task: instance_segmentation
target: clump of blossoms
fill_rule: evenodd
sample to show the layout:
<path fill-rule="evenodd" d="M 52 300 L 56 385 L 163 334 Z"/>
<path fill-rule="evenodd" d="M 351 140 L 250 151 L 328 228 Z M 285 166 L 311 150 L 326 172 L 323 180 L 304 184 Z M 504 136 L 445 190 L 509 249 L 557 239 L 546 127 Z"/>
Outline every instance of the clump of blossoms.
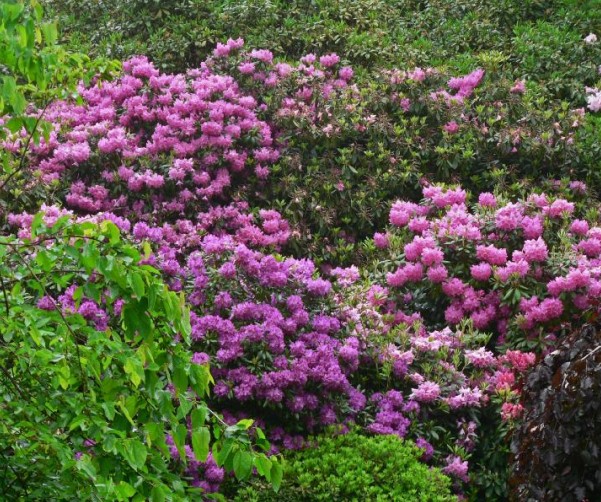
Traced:
<path fill-rule="evenodd" d="M 334 137 L 340 132 L 329 99 L 352 96 L 357 105 L 362 95 L 351 83 L 352 69 L 341 66 L 337 55 L 307 56 L 296 67 L 274 62 L 270 51 L 242 52 L 240 39 L 218 46 L 212 59 L 184 75 L 162 75 L 143 57 L 124 63 L 125 74 L 115 82 L 81 88 L 81 103 L 63 102 L 46 111 L 55 126 L 50 138 L 31 150 L 32 183 L 39 181 L 57 194 L 74 213 L 111 221 L 147 249 L 143 262 L 160 269 L 171 289 L 184 292 L 192 310 L 194 349 L 189 358 L 194 365 L 210 362 L 216 382 L 212 404 L 229 417 L 248 416 L 259 419 L 274 440 L 285 447 L 300 447 L 303 436 L 329 425 L 355 420 L 372 432 L 415 438 L 424 449 L 424 459 L 433 459 L 459 480 L 466 481 L 470 456 L 478 442 L 478 413 L 492 406 L 505 421 L 519 418 L 519 375 L 534 362 L 534 355 L 517 351 L 498 356 L 490 352 L 485 339 L 472 336 L 466 318 L 478 329 L 535 331 L 570 319 L 564 301 L 578 292 L 573 307 L 591 309 L 598 277 L 591 271 L 598 254 L 598 229 L 583 220 L 564 218 L 573 211 L 573 202 L 543 197 L 502 206 L 493 194 L 483 194 L 475 211 L 468 210 L 465 191 L 427 187 L 425 204 L 395 203 L 390 216 L 395 228 L 376 237 L 377 248 L 391 250 L 398 266 L 389 271 L 388 284 L 371 284 L 362 290 L 358 268 L 333 268 L 321 276 L 312 260 L 287 258 L 275 253 L 288 243 L 293 229 L 276 210 L 250 208 L 251 189 L 270 195 L 269 171 L 280 155 L 268 117 L 310 123 L 317 137 Z M 482 71 L 445 82 L 450 91 L 423 98 L 431 105 L 454 113 L 483 80 Z M 75 310 L 102 330 L 106 315 L 101 302 L 75 302 L 69 287 L 58 300 L 42 299 L 40 307 Z M 215 490 L 224 475 L 211 462 L 193 466 L 192 478 L 206 489 Z M 361 109 L 362 121 L 338 124 L 360 134 L 379 125 L 376 116 Z M 449 116 L 439 133 L 448 139 L 466 127 L 467 119 Z M 34 217 L 26 213 L 11 215 L 9 220 L 26 237 Z M 401 76 L 414 87 L 435 73 L 417 69 Z M 559 243 L 576 242 L 572 261 L 555 258 Z M 275 89 L 274 111 L 252 89 Z M 63 209 L 45 207 L 46 224 L 66 213 Z M 556 281 L 547 292 L 536 289 L 550 273 Z M 503 298 L 515 282 L 521 297 Z M 436 439 L 435 422 L 446 430 L 445 440 Z M 335 191 L 345 195 L 347 185 L 338 178 Z M 4 143 L 7 148 L 19 147 L 19 135 Z M 575 183 L 571 189 L 578 198 L 586 188 Z M 429 316 L 443 304 L 444 319 Z"/>
<path fill-rule="evenodd" d="M 393 290 L 378 285 L 360 282 L 340 288 L 335 284 L 334 294 L 340 306 L 341 316 L 349 336 L 358 339 L 361 348 L 360 365 L 350 379 L 358 388 L 370 390 L 365 408 L 356 418 L 370 433 L 393 434 L 414 440 L 424 451 L 424 459 L 442 467 L 457 481 L 458 487 L 469 480 L 469 463 L 481 455 L 481 434 L 492 434 L 496 427 L 505 427 L 521 416 L 520 391 L 523 377 L 536 360 L 536 354 L 517 350 L 498 355 L 487 348 L 491 336 L 477 330 L 469 323 L 462 323 L 453 329 L 446 327 L 440 330 L 427 329 L 425 319 L 417 312 L 399 310 Z"/>
<path fill-rule="evenodd" d="M 601 90 L 594 88 L 586 88 L 587 96 L 587 105 L 589 109 L 594 112 L 601 111 Z"/>
<path fill-rule="evenodd" d="M 235 233 L 213 232 L 194 240 L 166 230 L 153 237 L 155 228 L 138 222 L 131 231 L 133 239 L 151 244 L 144 261 L 161 269 L 171 288 L 186 292 L 191 311 L 193 348 L 190 358 L 195 365 L 210 362 L 215 382 L 211 406 L 233 419 L 254 416 L 276 444 L 290 449 L 303 446 L 303 437 L 333 424 L 343 424 L 351 420 L 364 425 L 371 432 L 422 440 L 425 458 L 445 467 L 458 463 L 447 459 L 446 443 L 436 438 L 432 423 L 446 430 L 463 462 L 469 459 L 478 438 L 473 429 L 466 441 L 463 423 L 486 408 L 503 406 L 503 417 L 509 420 L 519 416 L 518 401 L 519 374 L 535 361 L 533 356 L 516 351 L 498 358 L 485 349 L 485 339 L 460 330 L 426 331 L 420 314 L 408 314 L 396 309 L 388 287 L 362 284 L 356 267 L 332 269 L 329 277 L 320 276 L 311 261 L 288 258 L 251 249 Z M 190 473 L 199 485 L 215 491 L 223 473 L 209 462 L 205 465 L 192 465 Z M 49 224 L 69 212 L 47 206 L 44 221 Z M 20 224 L 23 235 L 28 235 L 31 220 L 27 215 L 12 216 L 13 223 Z M 71 288 L 58 301 L 66 309 L 74 302 Z M 464 473 L 456 476 L 459 481 L 468 475 Z M 93 217 L 110 219 L 109 214 Z"/>
<path fill-rule="evenodd" d="M 271 126 L 259 118 L 260 108 L 255 98 L 241 92 L 234 77 L 213 74 L 206 64 L 185 74 L 172 75 L 162 74 L 144 57 L 137 57 L 123 63 L 124 75 L 114 81 L 79 88 L 80 102 L 55 102 L 45 111 L 44 118 L 54 125 L 50 138 L 30 147 L 31 183 L 51 184 L 59 181 L 66 205 L 80 212 L 91 213 L 110 211 L 127 217 L 132 221 L 141 219 L 161 223 L 170 220 L 195 218 L 199 211 L 205 211 L 220 203 L 232 201 L 231 193 L 250 175 L 263 180 L 269 175 L 269 166 L 279 158 L 279 151 L 274 145 Z M 17 134 L 4 144 L 8 148 L 17 148 L 26 139 Z"/>
<path fill-rule="evenodd" d="M 331 297 L 332 282 L 317 276 L 315 266 L 311 261 L 277 257 L 252 250 L 228 236 L 206 236 L 198 250 L 189 255 L 183 271 L 185 289 L 195 309 L 192 318 L 192 336 L 201 350 L 211 355 L 215 380 L 214 395 L 228 411 L 244 410 L 276 426 L 282 425 L 290 432 L 308 432 L 340 421 L 363 408 L 366 398 L 349 382 L 349 376 L 358 369 L 361 346 L 356 338 L 346 336 Z"/>
<path fill-rule="evenodd" d="M 309 254 L 317 259 L 338 264 L 356 264 L 358 243 L 386 223 L 390 202 L 401 193 L 415 200 L 420 195 L 416 188 L 422 175 L 434 181 L 447 180 L 453 176 L 470 183 L 470 188 L 480 189 L 495 183 L 501 178 L 511 181 L 528 177 L 536 180 L 547 173 L 558 176 L 595 170 L 584 166 L 574 142 L 583 120 L 578 110 L 562 111 L 559 103 L 537 105 L 527 96 L 525 82 L 507 80 L 478 68 L 464 75 L 456 76 L 437 68 L 396 69 L 379 73 L 367 86 L 353 79 L 353 71 L 335 54 L 307 55 L 297 64 L 280 63 L 267 51 L 248 51 L 236 40 L 217 50 L 206 64 L 216 73 L 234 76 L 241 87 L 262 105 L 262 117 L 273 126 L 274 134 L 282 148 L 273 182 L 251 193 L 253 200 L 261 204 L 268 200 L 285 200 L 287 204 L 283 214 L 294 227 L 293 237 L 287 249 L 298 256 Z"/>
<path fill-rule="evenodd" d="M 463 189 L 425 186 L 423 203 L 396 201 L 390 212 L 389 244 L 384 252 L 395 265 L 381 268 L 387 285 L 401 303 L 422 313 L 427 323 L 434 327 L 458 325 L 468 319 L 477 329 L 495 332 L 495 338 L 518 347 L 540 347 L 565 331 L 575 329 L 586 321 L 589 315 L 598 312 L 601 289 L 601 227 L 575 216 L 587 188 L 581 183 L 573 182 L 554 192 L 533 194 L 512 203 L 489 193 L 481 193 L 476 204 L 468 205 L 468 195 Z"/>

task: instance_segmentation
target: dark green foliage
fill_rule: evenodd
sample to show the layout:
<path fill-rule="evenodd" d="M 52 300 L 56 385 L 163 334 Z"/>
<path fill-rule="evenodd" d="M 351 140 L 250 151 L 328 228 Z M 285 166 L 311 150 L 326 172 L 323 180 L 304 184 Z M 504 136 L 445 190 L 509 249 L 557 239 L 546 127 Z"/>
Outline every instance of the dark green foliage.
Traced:
<path fill-rule="evenodd" d="M 288 454 L 281 491 L 276 495 L 271 493 L 261 485 L 257 483 L 239 491 L 233 499 L 241 501 L 265 502 L 310 501 L 404 501 L 408 502 L 445 501 L 456 500 L 451 494 L 449 480 L 436 469 L 430 469 L 418 460 L 422 453 L 411 443 L 403 441 L 395 436 L 367 436 L 352 432 L 348 434 L 319 437 L 316 447 Z"/>
<path fill-rule="evenodd" d="M 510 93 L 513 82 L 500 77 L 491 67 L 471 98 L 464 103 L 449 107 L 430 98 L 430 93 L 445 87 L 452 74 L 443 73 L 419 83 L 390 84 L 386 74 L 355 92 L 343 93 L 324 102 L 317 100 L 316 105 L 325 118 L 317 122 L 296 117 L 274 119 L 286 145 L 280 163 L 273 170 L 270 183 L 260 191 L 261 200 L 256 203 L 277 208 L 299 231 L 288 250 L 295 254 L 304 253 L 331 263 L 359 263 L 363 258 L 358 243 L 386 226 L 391 202 L 399 198 L 418 200 L 423 182 L 455 182 L 477 193 L 497 187 L 507 190 L 511 185 L 531 186 L 546 178 L 580 179 L 594 189 L 601 186 L 601 173 L 598 168 L 598 157 L 590 153 L 599 150 L 601 143 L 594 126 L 595 117 L 588 115 L 584 119 L 569 109 L 568 103 L 544 98 L 535 89 L 523 95 Z M 458 134 L 448 134 L 444 128 L 452 120 L 461 125 Z M 396 95 L 410 99 L 412 108 L 405 112 Z"/>
<path fill-rule="evenodd" d="M 547 92 L 553 95 L 579 103 L 584 103 L 584 86 L 594 86 L 598 75 L 597 70 L 601 56 L 599 44 L 589 44 L 583 43 L 583 30 L 574 29 L 568 21 L 561 25 L 544 20 L 539 20 L 535 23 L 522 24 L 515 26 L 511 58 L 520 69 L 522 76 L 527 79 L 540 82 Z"/>
<path fill-rule="evenodd" d="M 245 38 L 248 47 L 271 49 L 279 58 L 296 59 L 308 53 L 337 52 L 357 68 L 404 67 L 413 65 L 448 66 L 463 72 L 492 58 L 499 60 L 499 71 L 509 78 L 527 77 L 544 84 L 556 96 L 582 101 L 582 90 L 573 88 L 575 83 L 581 88 L 594 82 L 600 51 L 599 46 L 583 46 L 582 38 L 591 31 L 599 30 L 601 19 L 594 1 L 556 0 L 475 0 L 188 0 L 184 1 L 164 0 L 59 0 L 46 3 L 60 16 L 69 43 L 93 54 L 121 58 L 140 53 L 148 55 L 163 69 L 178 71 L 197 66 L 211 51 L 217 42 L 239 37 Z"/>
<path fill-rule="evenodd" d="M 601 385 L 601 332 L 598 325 L 590 325 L 568 337 L 534 369 L 528 377 L 524 393 L 524 404 L 527 410 L 523 422 L 513 437 L 512 448 L 515 463 L 510 484 L 514 500 L 558 500 L 567 501 L 598 500 L 601 495 Z"/>

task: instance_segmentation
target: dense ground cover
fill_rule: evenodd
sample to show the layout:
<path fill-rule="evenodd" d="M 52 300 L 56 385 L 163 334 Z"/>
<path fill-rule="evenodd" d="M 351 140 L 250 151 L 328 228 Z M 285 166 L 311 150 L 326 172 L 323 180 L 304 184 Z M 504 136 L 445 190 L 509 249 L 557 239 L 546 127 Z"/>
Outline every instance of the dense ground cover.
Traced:
<path fill-rule="evenodd" d="M 197 65 L 210 54 L 215 44 L 230 38 L 244 38 L 250 47 L 268 47 L 276 56 L 295 60 L 306 54 L 336 52 L 355 67 L 361 69 L 424 66 L 447 66 L 454 71 L 467 72 L 470 68 L 489 64 L 510 79 L 523 78 L 538 81 L 556 97 L 583 100 L 583 85 L 593 85 L 595 67 L 591 57 L 599 48 L 581 45 L 582 37 L 597 31 L 601 18 L 594 0 L 461 1 L 443 0 L 426 1 L 406 0 L 318 0 L 168 1 L 142 0 L 87 2 L 61 0 L 47 3 L 60 14 L 67 40 L 93 54 L 121 58 L 142 53 L 156 61 L 161 69 L 180 71 Z"/>
<path fill-rule="evenodd" d="M 39 5 L 18 2 L 3 5 L 0 49 L 4 50 L 7 76 L 2 76 L 2 354 L 9 362 L 0 377 L 5 397 L 0 453 L 9 460 L 0 488 L 16 497 L 55 492 L 56 495 L 164 500 L 204 496 L 259 500 L 330 500 L 339 497 L 451 501 L 455 496 L 501 501 L 509 496 L 507 478 L 512 470 L 514 497 L 543 492 L 523 475 L 526 469 L 565 468 L 565 462 L 584 464 L 591 477 L 585 484 L 576 472 L 552 493 L 579 490 L 575 497 L 593 497 L 599 489 L 594 447 L 564 458 L 520 440 L 531 421 L 561 421 L 557 406 L 552 414 L 538 411 L 537 389 L 554 384 L 546 367 L 556 368 L 554 347 L 562 347 L 561 358 L 587 359 L 587 350 L 596 350 L 587 325 L 597 319 L 601 291 L 601 226 L 598 212 L 601 43 L 590 33 L 596 30 L 598 13 L 588 4 L 574 11 L 567 2 L 91 2 L 83 11 L 68 2 L 51 2 L 64 24 L 71 50 L 92 49 L 94 63 L 57 45 L 56 27 L 43 21 Z M 576 364 L 570 375 L 584 374 L 582 392 L 590 392 L 595 379 Z M 572 416 L 581 416 L 587 400 L 570 393 Z M 584 340 L 570 357 L 561 343 L 567 336 Z M 578 421 L 562 426 L 561 439 L 577 437 Z M 549 54 L 563 61 L 560 69 L 543 64 Z M 99 56 L 124 57 L 120 65 Z"/>

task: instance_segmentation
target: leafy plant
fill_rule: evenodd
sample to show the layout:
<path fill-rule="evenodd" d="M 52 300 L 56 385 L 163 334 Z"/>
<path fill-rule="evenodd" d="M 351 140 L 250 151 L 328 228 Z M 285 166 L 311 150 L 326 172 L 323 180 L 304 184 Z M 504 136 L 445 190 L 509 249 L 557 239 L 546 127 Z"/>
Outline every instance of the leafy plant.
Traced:
<path fill-rule="evenodd" d="M 0 237 L 0 358 L 3 362 L 0 371 L 0 451 L 3 461 L 0 489 L 7 498 L 79 500 L 97 499 L 126 500 L 181 500 L 216 490 L 224 470 L 233 471 L 238 479 L 249 478 L 253 466 L 277 488 L 282 470 L 276 458 L 266 456 L 269 446 L 260 430 L 255 430 L 253 443 L 249 435 L 252 419 L 229 426 L 204 403 L 212 380 L 207 362 L 192 360 L 190 350 L 190 315 L 182 296 L 168 290 L 156 269 L 140 263 L 143 255 L 121 238 L 118 228 L 110 221 L 72 223 L 69 216 L 54 217 L 40 213 L 33 219 L 30 238 L 20 239 L 8 236 Z"/>
<path fill-rule="evenodd" d="M 346 434 L 317 437 L 312 448 L 290 453 L 285 466 L 285 479 L 277 496 L 271 495 L 264 485 L 257 483 L 242 489 L 234 496 L 234 500 L 258 502 L 279 501 L 326 501 L 337 500 L 360 501 L 366 500 L 381 501 L 406 501 L 439 502 L 457 500 L 451 493 L 449 479 L 436 469 L 429 468 L 418 460 L 423 453 L 415 445 L 392 436 L 367 436 L 354 431 Z"/>

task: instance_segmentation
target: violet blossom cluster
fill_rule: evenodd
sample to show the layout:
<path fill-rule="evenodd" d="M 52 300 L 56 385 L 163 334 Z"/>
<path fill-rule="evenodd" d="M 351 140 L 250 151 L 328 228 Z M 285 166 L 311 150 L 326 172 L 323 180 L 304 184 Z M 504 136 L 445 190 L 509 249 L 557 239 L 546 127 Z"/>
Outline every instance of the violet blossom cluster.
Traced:
<path fill-rule="evenodd" d="M 68 186 L 65 201 L 69 207 L 85 213 L 111 212 L 127 216 L 130 220 L 153 219 L 162 223 L 169 217 L 188 219 L 215 206 L 211 201 L 229 202 L 228 193 L 251 174 L 262 180 L 268 176 L 270 167 L 279 157 L 270 126 L 259 118 L 260 108 L 256 99 L 241 92 L 233 77 L 213 74 L 206 64 L 185 74 L 172 75 L 162 74 L 144 57 L 136 57 L 124 63 L 124 75 L 115 81 L 78 88 L 82 102 L 54 102 L 45 113 L 45 119 L 53 122 L 54 128 L 47 141 L 43 139 L 31 148 L 31 163 L 35 168 L 34 175 L 45 184 L 59 179 Z M 13 142 L 7 141 L 6 146 L 16 147 L 23 140 L 18 136 Z"/>

